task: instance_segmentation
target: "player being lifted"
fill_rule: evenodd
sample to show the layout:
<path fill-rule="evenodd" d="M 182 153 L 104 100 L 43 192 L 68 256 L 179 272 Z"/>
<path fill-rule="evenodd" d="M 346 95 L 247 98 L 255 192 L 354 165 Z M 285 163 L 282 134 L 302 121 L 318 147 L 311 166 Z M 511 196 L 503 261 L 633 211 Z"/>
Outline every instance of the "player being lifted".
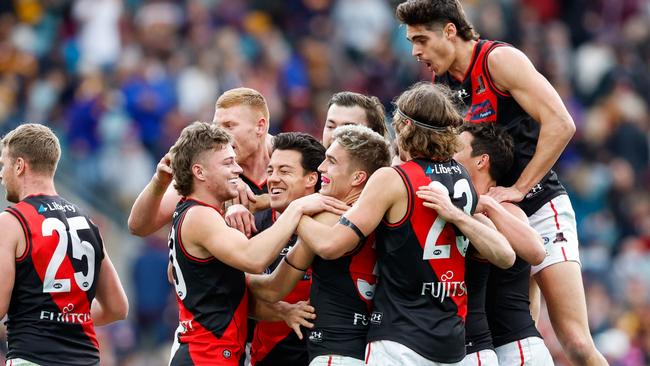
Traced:
<path fill-rule="evenodd" d="M 530 224 L 545 240 L 547 256 L 541 264 L 532 267 L 532 272 L 544 295 L 553 327 L 569 359 L 576 365 L 606 365 L 606 360 L 595 348 L 588 326 L 586 304 L 580 269 L 575 215 L 567 194 L 552 168 L 575 132 L 575 126 L 559 95 L 522 52 L 505 43 L 479 39 L 463 10 L 458 0 L 409 0 L 400 4 L 396 11 L 397 18 L 406 25 L 407 37 L 412 43 L 412 55 L 427 66 L 434 75 L 435 82 L 445 84 L 455 90 L 466 110 L 464 119 L 472 123 L 486 122 L 495 123 L 504 128 L 515 140 L 514 167 L 487 193 L 497 200 L 517 203 L 529 217 Z"/>

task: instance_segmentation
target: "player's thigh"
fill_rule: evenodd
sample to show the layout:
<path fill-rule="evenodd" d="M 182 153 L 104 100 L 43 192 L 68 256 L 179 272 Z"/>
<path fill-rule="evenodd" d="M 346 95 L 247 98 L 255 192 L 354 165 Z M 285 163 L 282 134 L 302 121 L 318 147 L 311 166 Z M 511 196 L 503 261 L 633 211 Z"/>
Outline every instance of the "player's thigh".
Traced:
<path fill-rule="evenodd" d="M 500 346 L 495 349 L 498 359 L 499 365 L 504 366 L 511 366 L 515 365 L 520 366 L 551 366 L 554 364 L 551 356 L 542 339 L 538 337 L 529 337 L 524 339 L 516 341 Z"/>
<path fill-rule="evenodd" d="M 579 264 L 574 262 L 561 262 L 545 268 L 534 276 L 540 288 L 546 302 L 550 319 L 554 329 L 561 341 L 566 340 L 565 336 L 573 338 L 589 334 L 586 304 L 581 272 Z"/>

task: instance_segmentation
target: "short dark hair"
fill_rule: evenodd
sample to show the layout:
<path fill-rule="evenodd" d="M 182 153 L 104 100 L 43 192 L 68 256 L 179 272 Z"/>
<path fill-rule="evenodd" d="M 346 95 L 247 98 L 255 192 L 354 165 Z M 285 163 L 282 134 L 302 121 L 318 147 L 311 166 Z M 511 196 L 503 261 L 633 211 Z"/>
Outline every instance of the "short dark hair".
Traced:
<path fill-rule="evenodd" d="M 453 23 L 457 29 L 457 33 L 464 41 L 477 40 L 480 36 L 474 29 L 472 25 L 467 18 L 462 6 L 458 0 L 408 0 L 398 5 L 396 9 L 396 16 L 401 23 L 412 26 L 424 25 L 427 29 L 432 30 L 437 26 L 443 26 L 449 23 Z"/>
<path fill-rule="evenodd" d="M 377 97 L 364 95 L 359 93 L 347 91 L 343 91 L 334 94 L 331 98 L 328 104 L 328 110 L 332 105 L 336 105 L 344 107 L 351 107 L 358 106 L 364 109 L 368 123 L 368 127 L 374 131 L 387 138 L 388 136 L 388 130 L 385 121 L 385 110 L 383 105 Z"/>
<path fill-rule="evenodd" d="M 486 154 L 490 157 L 490 167 L 489 171 L 490 175 L 494 180 L 499 181 L 511 170 L 514 160 L 514 143 L 513 139 L 503 128 L 499 127 L 492 123 L 474 123 L 476 124 L 467 123 L 460 127 L 460 132 L 468 132 L 472 135 L 473 139 L 471 144 L 473 157 Z"/>
<path fill-rule="evenodd" d="M 319 192 L 321 183 L 320 178 L 320 174 L 318 171 L 318 166 L 325 160 L 325 147 L 315 138 L 307 133 L 297 132 L 284 132 L 276 135 L 273 139 L 273 151 L 278 150 L 286 150 L 295 151 L 301 154 L 301 166 L 306 173 L 316 172 L 318 175 L 317 183 L 314 191 Z"/>

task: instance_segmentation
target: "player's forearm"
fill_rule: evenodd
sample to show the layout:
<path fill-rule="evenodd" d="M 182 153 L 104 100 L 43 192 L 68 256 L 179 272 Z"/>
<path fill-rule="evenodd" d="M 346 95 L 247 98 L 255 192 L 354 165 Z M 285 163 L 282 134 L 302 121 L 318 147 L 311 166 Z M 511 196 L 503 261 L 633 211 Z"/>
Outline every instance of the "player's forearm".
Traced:
<path fill-rule="evenodd" d="M 537 265 L 543 261 L 545 253 L 541 238 L 537 232 L 527 223 L 518 218 L 509 212 L 498 202 L 491 200 L 486 206 L 486 213 L 497 229 L 508 241 L 516 254 L 527 262 L 533 265 Z"/>
<path fill-rule="evenodd" d="M 245 251 L 242 253 L 244 260 L 250 262 L 251 269 L 250 273 L 261 273 L 269 266 L 278 255 L 280 251 L 286 244 L 296 229 L 302 213 L 302 208 L 290 204 L 289 206 L 269 229 L 263 231 L 259 234 L 250 239 Z"/>
<path fill-rule="evenodd" d="M 164 218 L 160 217 L 160 211 L 163 198 L 168 186 L 163 184 L 154 176 L 137 198 L 132 207 L 128 220 L 128 227 L 131 233 L 138 236 L 146 236 L 151 234 L 161 228 L 167 222 L 171 220 L 171 216 Z"/>
<path fill-rule="evenodd" d="M 493 264 L 504 269 L 511 267 L 514 263 L 515 259 L 515 253 L 504 236 L 492 228 L 480 222 L 476 219 L 468 215 L 464 215 L 461 219 L 456 220 L 453 222 L 472 244 L 477 251 L 485 258 Z"/>
<path fill-rule="evenodd" d="M 249 275 L 248 287 L 252 294 L 258 299 L 268 302 L 273 303 L 281 300 L 291 292 L 295 286 L 304 276 L 305 271 L 300 271 L 293 268 L 282 261 L 270 275 Z"/>
<path fill-rule="evenodd" d="M 564 116 L 556 115 L 544 122 L 541 126 L 540 132 L 535 153 L 531 160 L 521 174 L 514 186 L 525 195 L 544 177 L 557 161 L 575 132 L 575 126 L 570 116 Z"/>
<path fill-rule="evenodd" d="M 128 312 L 128 307 L 111 308 L 110 306 L 106 306 L 100 302 L 95 298 L 92 303 L 91 310 L 91 317 L 93 321 L 94 325 L 99 326 L 106 325 L 117 321 L 126 319 Z"/>
<path fill-rule="evenodd" d="M 297 231 L 300 238 L 310 249 L 314 253 L 324 259 L 330 260 L 339 258 L 350 250 L 346 247 L 345 243 L 338 239 L 338 232 L 342 225 L 327 226 L 307 216 L 303 216 L 299 223 Z"/>
<path fill-rule="evenodd" d="M 267 321 L 271 322 L 282 321 L 284 320 L 282 316 L 283 313 L 288 311 L 288 303 L 281 301 L 271 303 L 259 300 L 254 300 L 249 315 L 253 318 L 259 321 Z"/>

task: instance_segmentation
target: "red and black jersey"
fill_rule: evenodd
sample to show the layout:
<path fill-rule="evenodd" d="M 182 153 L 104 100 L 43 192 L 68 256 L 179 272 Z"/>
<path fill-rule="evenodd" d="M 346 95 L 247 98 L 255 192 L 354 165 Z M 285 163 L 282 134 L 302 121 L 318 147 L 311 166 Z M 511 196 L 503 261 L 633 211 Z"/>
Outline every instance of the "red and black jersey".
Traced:
<path fill-rule="evenodd" d="M 466 350 L 467 354 L 478 352 L 485 349 L 493 349 L 492 339 L 485 308 L 487 286 L 491 265 L 487 260 L 478 258 L 476 250 L 470 245 L 468 253 L 466 256 L 466 267 L 465 280 L 468 293 L 467 314 L 465 325 L 466 335 L 465 334 Z"/>
<path fill-rule="evenodd" d="M 173 215 L 172 226 L 169 237 L 170 259 L 172 265 L 174 282 L 179 310 L 179 325 L 178 342 L 182 345 L 172 357 L 171 365 L 175 366 L 216 364 L 223 365 L 239 365 L 243 357 L 247 329 L 248 297 L 244 272 L 230 266 L 213 257 L 202 259 L 193 256 L 185 250 L 181 236 L 181 229 L 186 213 L 194 206 L 200 205 L 209 206 L 195 200 L 184 198 L 179 202 Z"/>
<path fill-rule="evenodd" d="M 376 258 L 374 246 L 374 235 L 371 235 L 353 251 L 342 257 L 334 260 L 325 260 L 316 256 L 312 264 L 313 276 L 311 291 L 311 304 L 316 309 L 317 317 L 313 328 L 310 332 L 308 346 L 310 361 L 314 358 L 321 355 L 336 355 L 352 357 L 363 360 L 376 281 Z"/>
<path fill-rule="evenodd" d="M 447 85 L 456 92 L 466 110 L 462 111 L 466 121 L 472 123 L 496 123 L 510 134 L 514 140 L 515 145 L 513 169 L 497 184 L 503 186 L 512 186 L 518 179 L 524 169 L 530 161 L 536 150 L 540 129 L 540 124 L 527 114 L 512 96 L 497 89 L 492 81 L 488 68 L 488 54 L 496 48 L 510 45 L 501 42 L 481 40 L 476 43 L 473 52 L 471 62 L 463 80 L 456 80 L 447 73 L 435 78 L 435 81 Z M 550 170 L 543 178 L 526 196 L 520 205 L 529 217 L 551 199 L 566 192 L 554 171 Z"/>
<path fill-rule="evenodd" d="M 299 339 L 292 329 L 288 327 L 284 321 L 274 322 L 258 321 L 255 327 L 251 349 L 252 364 L 256 366 L 263 366 L 284 365 L 299 366 L 308 364 L 308 358 L 306 341 Z M 296 286 L 282 301 L 293 303 L 308 300 L 310 295 L 311 269 L 305 273 L 303 278 Z M 273 209 L 268 209 L 255 214 L 255 225 L 259 232 L 271 227 L 275 221 L 276 213 Z M 266 273 L 271 274 L 281 261 L 296 243 L 297 237 L 293 235 L 276 260 L 267 268 Z"/>
<path fill-rule="evenodd" d="M 378 281 L 374 302 L 374 309 L 371 314 L 368 341 L 389 340 L 406 346 L 429 360 L 444 363 L 453 363 L 462 360 L 465 355 L 465 336 L 464 321 L 467 311 L 467 290 L 465 282 L 465 257 L 468 241 L 457 228 L 438 216 L 436 211 L 424 206 L 422 200 L 414 194 L 419 187 L 428 185 L 449 192 L 452 202 L 469 214 L 474 212 L 477 201 L 477 195 L 465 168 L 453 160 L 442 162 L 427 160 L 412 160 L 395 168 L 405 184 L 408 194 L 408 212 L 401 221 L 393 224 L 382 221 L 375 231 L 378 268 Z"/>
<path fill-rule="evenodd" d="M 58 196 L 33 195 L 5 210 L 19 221 L 25 234 L 26 248 L 23 255 L 16 259 L 15 280 L 7 315 L 8 359 L 19 358 L 43 365 L 99 365 L 98 345 L 90 312 L 91 303 L 94 298 L 104 253 L 102 240 L 97 228 L 88 217 L 75 205 Z"/>
<path fill-rule="evenodd" d="M 529 289 L 530 274 L 531 266 L 518 256 L 513 266 L 507 269 L 501 269 L 495 266 L 491 266 L 487 289 L 486 312 L 495 348 L 531 336 L 541 337 L 530 314 Z"/>
<path fill-rule="evenodd" d="M 242 174 L 240 174 L 240 178 L 244 183 L 248 185 L 252 192 L 256 195 L 261 195 L 267 193 L 268 193 L 268 187 L 265 179 L 262 183 L 258 184 L 256 183 L 246 176 Z"/>

